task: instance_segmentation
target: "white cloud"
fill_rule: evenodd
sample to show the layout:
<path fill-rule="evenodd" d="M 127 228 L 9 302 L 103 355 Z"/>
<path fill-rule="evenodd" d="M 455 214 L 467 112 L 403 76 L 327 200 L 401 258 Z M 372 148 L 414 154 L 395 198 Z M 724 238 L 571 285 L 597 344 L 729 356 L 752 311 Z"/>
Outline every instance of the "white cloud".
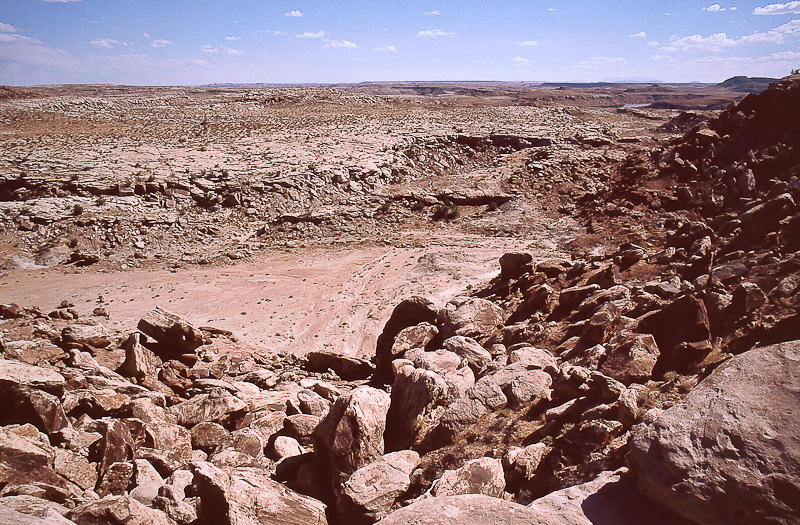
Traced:
<path fill-rule="evenodd" d="M 241 37 L 237 36 L 229 36 L 225 37 L 226 42 L 227 41 L 240 41 L 241 39 Z"/>
<path fill-rule="evenodd" d="M 739 9 L 737 8 L 739 7 L 733 6 L 729 8 L 731 11 L 735 11 Z"/>
<path fill-rule="evenodd" d="M 517 56 L 512 59 L 512 62 L 518 66 L 523 67 L 529 67 L 531 66 L 531 62 L 527 59 L 524 58 L 520 56 Z"/>
<path fill-rule="evenodd" d="M 303 13 L 298 10 L 292 10 L 285 13 L 286 18 L 287 17 L 291 17 L 298 18 L 304 16 Z"/>
<path fill-rule="evenodd" d="M 638 33 L 628 35 L 630 39 L 631 38 L 646 38 L 647 36 L 646 32 L 643 31 Z"/>
<path fill-rule="evenodd" d="M 171 45 L 175 45 L 174 42 L 168 40 L 162 39 L 156 39 L 156 40 L 151 41 L 150 46 L 154 48 L 161 48 L 166 47 Z"/>
<path fill-rule="evenodd" d="M 548 8 L 549 13 L 550 12 L 554 12 L 558 10 L 555 8 Z"/>
<path fill-rule="evenodd" d="M 778 27 L 774 31 L 780 34 L 791 35 L 800 35 L 800 20 L 793 20 L 789 22 Z"/>
<path fill-rule="evenodd" d="M 219 52 L 219 49 L 207 44 L 201 47 L 201 51 L 205 53 L 215 54 Z"/>
<path fill-rule="evenodd" d="M 302 39 L 319 39 L 325 36 L 325 31 L 318 31 L 316 32 L 305 32 L 295 35 L 295 38 Z"/>
<path fill-rule="evenodd" d="M 324 43 L 324 48 L 339 48 L 354 49 L 358 49 L 359 47 L 358 45 L 352 42 L 345 40 L 341 40 L 339 41 L 335 40 L 331 40 Z"/>
<path fill-rule="evenodd" d="M 660 44 L 658 41 L 654 40 L 647 43 L 648 48 L 649 47 L 656 47 L 660 45 Z"/>
<path fill-rule="evenodd" d="M 234 56 L 242 55 L 244 53 L 242 50 L 230 48 L 228 47 L 222 47 L 220 51 L 223 54 Z"/>
<path fill-rule="evenodd" d="M 773 44 L 773 45 L 784 44 L 786 35 L 800 35 L 800 20 L 793 20 L 772 30 L 765 32 L 756 32 L 737 38 L 729 38 L 726 33 L 716 33 L 708 36 L 694 35 L 683 37 L 672 36 L 667 47 L 662 47 L 661 50 L 672 52 L 677 50 L 706 52 L 711 51 L 719 51 L 725 48 L 746 45 Z"/>
<path fill-rule="evenodd" d="M 753 12 L 754 15 L 773 15 L 796 14 L 800 14 L 800 1 L 790 1 L 792 2 L 771 4 L 761 7 L 756 7 Z"/>
<path fill-rule="evenodd" d="M 277 36 L 285 36 L 287 33 L 277 30 L 266 30 L 262 31 L 257 31 L 255 32 L 260 32 L 265 34 L 269 34 Z"/>
<path fill-rule="evenodd" d="M 145 39 L 150 39 L 151 37 L 149 33 L 145 32 L 144 31 L 143 35 Z"/>
<path fill-rule="evenodd" d="M 716 4 L 716 3 L 702 9 L 705 11 L 712 12 L 717 12 L 726 11 L 726 8 L 721 7 L 720 5 L 721 4 Z"/>
<path fill-rule="evenodd" d="M 788 51 L 782 52 L 774 53 L 764 58 L 771 60 L 782 60 L 793 61 L 800 60 L 800 52 L 795 52 Z"/>
<path fill-rule="evenodd" d="M 439 10 L 433 10 L 424 13 L 422 14 L 429 16 L 437 16 L 441 15 L 441 11 Z"/>
<path fill-rule="evenodd" d="M 426 30 L 417 32 L 416 36 L 418 37 L 435 38 L 453 35 L 455 33 L 449 32 L 451 33 L 445 32 L 439 29 L 432 30 Z"/>
<path fill-rule="evenodd" d="M 538 46 L 539 44 L 538 40 L 526 40 L 528 41 L 523 41 L 517 42 L 517 45 L 524 46 Z"/>
<path fill-rule="evenodd" d="M 383 46 L 375 48 L 374 51 L 379 52 L 396 52 L 397 50 L 395 46 L 389 45 L 391 46 Z"/>
<path fill-rule="evenodd" d="M 651 57 L 651 61 L 658 62 L 674 63 L 678 61 L 677 60 L 670 56 L 664 55 L 655 55 Z"/>
<path fill-rule="evenodd" d="M 117 45 L 127 45 L 127 43 L 110 39 L 100 39 L 96 40 L 89 41 L 90 44 L 98 47 L 102 47 L 108 49 L 113 49 Z"/>
<path fill-rule="evenodd" d="M 11 25 L 0 22 L 0 32 L 11 33 L 17 32 L 17 28 Z"/>

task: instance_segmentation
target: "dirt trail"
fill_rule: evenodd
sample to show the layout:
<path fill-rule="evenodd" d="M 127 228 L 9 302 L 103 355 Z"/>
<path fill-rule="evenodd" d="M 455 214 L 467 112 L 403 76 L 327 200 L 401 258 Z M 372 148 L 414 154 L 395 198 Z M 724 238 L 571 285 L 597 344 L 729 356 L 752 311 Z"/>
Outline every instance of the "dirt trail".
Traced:
<path fill-rule="evenodd" d="M 48 312 L 64 299 L 72 301 L 81 315 L 89 314 L 97 305 L 107 308 L 111 315 L 108 325 L 123 330 L 132 330 L 140 317 L 157 304 L 179 313 L 198 325 L 209 325 L 230 330 L 239 337 L 269 352 L 285 350 L 299 355 L 315 349 L 328 349 L 351 355 L 372 355 L 375 341 L 395 305 L 405 296 L 422 295 L 441 305 L 464 289 L 490 280 L 499 270 L 497 260 L 505 252 L 515 250 L 531 250 L 544 258 L 558 255 L 516 239 L 459 236 L 427 240 L 423 247 L 388 247 L 360 246 L 344 248 L 310 248 L 259 253 L 250 260 L 224 267 L 196 267 L 174 270 L 130 270 L 115 272 L 100 272 L 88 269 L 78 273 L 65 273 L 64 269 L 18 270 L 0 278 L 0 302 L 16 302 L 22 305 L 37 305 Z"/>

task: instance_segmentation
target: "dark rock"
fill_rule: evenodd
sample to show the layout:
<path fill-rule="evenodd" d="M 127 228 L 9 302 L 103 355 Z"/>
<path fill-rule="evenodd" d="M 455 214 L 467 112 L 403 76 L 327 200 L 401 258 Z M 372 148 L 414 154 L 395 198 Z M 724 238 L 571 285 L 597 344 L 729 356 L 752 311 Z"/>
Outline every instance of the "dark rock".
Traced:
<path fill-rule="evenodd" d="M 533 258 L 531 254 L 522 252 L 523 253 L 507 253 L 500 257 L 499 261 L 501 269 L 500 277 L 506 279 L 516 278 L 533 269 L 531 263 Z"/>
<path fill-rule="evenodd" d="M 434 324 L 437 317 L 437 309 L 429 300 L 419 297 L 412 297 L 401 302 L 396 306 L 377 341 L 375 360 L 376 369 L 374 379 L 377 383 L 388 384 L 393 381 L 391 366 L 392 357 L 391 352 L 396 336 L 404 329 L 424 322 Z"/>
<path fill-rule="evenodd" d="M 150 350 L 140 343 L 140 334 L 134 333 L 129 336 L 122 346 L 125 351 L 125 360 L 122 365 L 118 368 L 117 372 L 126 377 L 133 377 L 143 379 L 146 377 L 156 378 L 158 375 L 158 371 L 163 365 L 162 360 Z"/>
<path fill-rule="evenodd" d="M 231 438 L 231 433 L 222 426 L 217 423 L 211 422 L 201 422 L 191 427 L 191 442 L 193 448 L 202 450 L 207 453 L 211 453 L 229 443 Z"/>
<path fill-rule="evenodd" d="M 702 301 L 692 296 L 684 296 L 670 303 L 660 310 L 644 315 L 638 322 L 636 332 L 652 334 L 658 346 L 660 356 L 653 371 L 653 377 L 661 377 L 666 371 L 673 370 L 681 372 L 688 372 L 710 352 L 710 329 L 706 307 Z"/>
<path fill-rule="evenodd" d="M 12 383 L 0 381 L 0 399 L 4 400 L 0 406 L 0 425 L 31 423 L 44 433 L 51 434 L 68 427 L 69 423 L 58 398 L 44 391 Z"/>
<path fill-rule="evenodd" d="M 138 323 L 138 329 L 164 346 L 166 351 L 173 354 L 180 354 L 192 352 L 204 343 L 203 333 L 178 315 L 167 311 L 160 307 L 156 307 L 145 315 Z"/>
<path fill-rule="evenodd" d="M 90 501 L 79 506 L 69 512 L 66 517 L 71 520 L 77 525 L 175 525 L 174 521 L 166 516 L 163 512 L 154 509 L 148 508 L 129 496 L 108 496 L 99 500 Z"/>
<path fill-rule="evenodd" d="M 649 380 L 659 357 L 659 350 L 656 342 L 651 334 L 637 334 L 631 333 L 621 338 L 618 344 L 612 346 L 610 352 L 600 368 L 603 373 L 625 384 L 636 383 L 643 383 Z"/>
<path fill-rule="evenodd" d="M 362 359 L 326 351 L 311 351 L 306 356 L 306 368 L 310 371 L 321 372 L 325 372 L 330 369 L 334 371 L 341 378 L 347 380 L 360 380 L 368 378 L 373 374 L 373 367 L 371 363 Z"/>

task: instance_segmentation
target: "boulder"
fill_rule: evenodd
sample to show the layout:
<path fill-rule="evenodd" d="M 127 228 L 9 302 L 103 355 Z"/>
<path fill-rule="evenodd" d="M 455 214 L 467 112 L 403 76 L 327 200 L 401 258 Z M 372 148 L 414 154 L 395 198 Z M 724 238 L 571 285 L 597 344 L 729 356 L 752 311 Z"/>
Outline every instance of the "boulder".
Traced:
<path fill-rule="evenodd" d="M 108 330 L 101 324 L 75 324 L 65 327 L 62 331 L 62 341 L 69 343 L 74 343 L 85 344 L 95 348 L 104 348 L 110 345 L 112 341 Z"/>
<path fill-rule="evenodd" d="M 59 397 L 63 394 L 65 380 L 62 375 L 52 370 L 22 363 L 15 361 L 0 359 L 0 385 L 5 384 L 19 385 L 39 389 Z"/>
<path fill-rule="evenodd" d="M 437 327 L 427 322 L 424 322 L 417 325 L 405 328 L 397 334 L 391 349 L 390 360 L 401 357 L 409 350 L 417 348 L 425 349 L 427 346 L 439 332 Z"/>
<path fill-rule="evenodd" d="M 71 451 L 58 448 L 54 450 L 54 471 L 84 490 L 92 489 L 96 486 L 98 475 L 95 467 L 83 456 L 75 453 Z"/>
<path fill-rule="evenodd" d="M 531 264 L 533 258 L 530 253 L 520 252 L 512 253 L 507 253 L 500 257 L 499 262 L 501 270 L 500 277 L 506 279 L 518 278 L 526 272 L 530 272 L 533 268 Z"/>
<path fill-rule="evenodd" d="M 22 432 L 0 428 L 0 486 L 20 484 L 35 482 L 41 482 L 63 488 L 69 487 L 67 482 L 53 470 L 54 451 L 49 445 L 33 437 L 29 437 Z M 38 434 L 38 430 L 28 424 L 28 427 Z"/>
<path fill-rule="evenodd" d="M 493 497 L 476 494 L 466 494 L 454 496 L 425 498 L 392 513 L 377 523 L 381 525 L 438 525 L 444 523 L 448 525 L 487 525 L 510 524 L 539 524 L 537 512 L 519 504 Z"/>
<path fill-rule="evenodd" d="M 0 382 L 0 399 L 4 400 L 0 406 L 0 425 L 31 423 L 44 433 L 51 434 L 68 427 L 69 423 L 60 402 L 57 397 L 44 391 L 9 382 Z"/>
<path fill-rule="evenodd" d="M 226 425 L 243 416 L 247 409 L 247 404 L 236 397 L 226 392 L 217 391 L 209 394 L 199 395 L 169 408 L 168 412 L 176 418 L 178 424 L 191 428 L 195 425 L 202 422 L 215 422 Z"/>
<path fill-rule="evenodd" d="M 202 332 L 178 315 L 158 307 L 156 307 L 140 319 L 137 326 L 139 330 L 162 345 L 168 354 L 182 354 L 192 352 L 204 343 L 204 338 Z"/>
<path fill-rule="evenodd" d="M 108 496 L 99 500 L 93 500 L 78 506 L 69 512 L 66 517 L 71 520 L 77 525 L 95 525 L 99 524 L 114 525 L 175 525 L 175 522 L 162 512 L 145 506 L 129 496 Z"/>
<path fill-rule="evenodd" d="M 146 424 L 146 431 L 148 436 L 152 438 L 154 448 L 167 451 L 174 455 L 181 460 L 187 461 L 191 458 L 192 448 L 192 436 L 189 430 L 179 425 L 165 421 L 154 421 Z"/>
<path fill-rule="evenodd" d="M 344 484 L 338 500 L 337 505 L 340 515 L 368 523 L 372 523 L 386 516 L 398 497 L 404 493 L 410 486 L 410 477 L 420 460 L 418 453 L 408 450 L 387 453 L 375 461 L 355 471 Z"/>
<path fill-rule="evenodd" d="M 444 336 L 460 335 L 470 337 L 475 337 L 492 332 L 496 328 L 504 323 L 504 313 L 497 305 L 485 299 L 466 297 L 456 297 L 447 303 L 445 307 L 438 313 L 438 321 Z"/>
<path fill-rule="evenodd" d="M 298 456 L 306 452 L 297 440 L 288 436 L 276 436 L 270 446 L 270 450 L 272 457 L 278 460 L 288 457 Z"/>
<path fill-rule="evenodd" d="M 635 331 L 639 333 L 652 334 L 657 344 L 660 355 L 653 372 L 653 377 L 660 378 L 665 371 L 674 370 L 684 373 L 691 371 L 711 350 L 709 321 L 705 304 L 700 299 L 690 296 L 685 296 L 677 299 L 659 310 L 646 314 L 639 319 Z"/>
<path fill-rule="evenodd" d="M 15 495 L 13 496 L 4 496 L 0 498 L 0 506 L 20 513 L 30 518 L 37 518 L 42 520 L 46 523 L 54 525 L 65 525 L 74 524 L 62 516 L 69 511 L 66 507 L 45 499 L 28 495 Z M 26 523 L 22 519 L 21 522 L 13 521 L 0 521 L 3 523 Z M 2 514 L 0 514 L 0 519 L 2 519 Z"/>
<path fill-rule="evenodd" d="M 202 422 L 193 426 L 191 430 L 191 443 L 193 448 L 202 450 L 207 453 L 211 453 L 229 443 L 231 434 L 227 429 L 217 423 L 211 422 Z"/>
<path fill-rule="evenodd" d="M 465 359 L 467 363 L 476 375 L 480 374 L 492 360 L 492 355 L 473 339 L 469 337 L 461 336 L 453 336 L 442 342 L 445 349 Z"/>
<path fill-rule="evenodd" d="M 497 498 L 502 497 L 506 483 L 501 459 L 482 457 L 468 461 L 459 469 L 446 471 L 439 480 L 435 481 L 430 490 L 431 496 L 452 496 L 466 494 L 481 494 Z"/>
<path fill-rule="evenodd" d="M 796 523 L 800 520 L 800 435 L 800 398 L 796 392 L 800 383 L 800 342 L 794 341 L 750 350 L 721 365 L 695 387 L 682 402 L 654 417 L 645 416 L 645 423 L 635 428 L 631 442 L 630 463 L 638 477 L 640 489 L 665 506 L 701 524 Z"/>
<path fill-rule="evenodd" d="M 315 455 L 322 466 L 331 472 L 334 485 L 338 485 L 357 469 L 373 461 L 384 453 L 384 433 L 387 415 L 391 400 L 386 392 L 367 386 L 361 386 L 338 398 L 328 414 L 318 425 L 312 436 Z"/>
<path fill-rule="evenodd" d="M 368 378 L 373 374 L 373 365 L 365 360 L 332 352 L 324 351 L 311 351 L 306 356 L 306 367 L 309 371 L 324 372 L 332 370 L 341 378 L 347 380 L 360 380 Z"/>
<path fill-rule="evenodd" d="M 375 361 L 376 368 L 374 378 L 378 382 L 382 384 L 388 384 L 392 382 L 392 376 L 391 363 L 393 359 L 392 350 L 396 337 L 403 329 L 424 323 L 435 324 L 437 316 L 437 310 L 433 303 L 421 297 L 413 297 L 402 301 L 394 309 L 381 334 L 377 339 Z"/>
<path fill-rule="evenodd" d="M 622 337 L 618 344 L 614 346 L 600 368 L 601 372 L 625 384 L 638 383 L 643 383 L 649 380 L 659 357 L 659 349 L 653 336 L 649 334 L 639 334 L 631 333 Z"/>
<path fill-rule="evenodd" d="M 122 365 L 118 368 L 117 372 L 122 375 L 128 377 L 133 377 L 142 379 L 146 378 L 157 378 L 159 369 L 163 366 L 162 360 L 150 350 L 141 344 L 140 339 L 140 334 L 134 333 L 129 336 L 122 346 L 125 351 L 125 360 Z"/>
<path fill-rule="evenodd" d="M 200 523 L 234 523 L 240 525 L 293 525 L 326 524 L 325 505 L 314 499 L 301 495 L 270 479 L 267 471 L 256 468 L 219 468 L 207 462 L 196 462 L 191 465 L 195 475 L 194 481 L 200 497 L 199 518 Z"/>
<path fill-rule="evenodd" d="M 435 408 L 447 400 L 449 388 L 447 382 L 440 376 L 432 371 L 416 368 L 411 365 L 407 365 L 398 371 L 395 382 L 392 387 L 391 402 L 386 421 L 385 443 L 387 450 L 392 451 L 402 450 L 418 445 L 424 438 L 427 431 L 436 424 L 427 420 Z"/>
<path fill-rule="evenodd" d="M 0 502 L 0 523 L 19 525 L 75 525 L 75 523 L 65 518 L 54 511 L 52 511 L 44 517 L 40 517 L 22 513 L 7 506 Z"/>
<path fill-rule="evenodd" d="M 320 422 L 320 418 L 312 415 L 302 414 L 295 414 L 287 417 L 284 421 L 284 432 L 288 435 L 298 440 L 301 444 L 306 445 L 310 444 L 312 434 Z"/>
<path fill-rule="evenodd" d="M 532 502 L 528 507 L 538 515 L 536 523 L 550 525 L 638 525 L 642 524 L 663 525 L 694 525 L 694 523 L 657 504 L 637 491 L 633 477 L 627 473 L 627 469 L 622 468 L 616 471 L 607 471 L 600 474 L 596 479 L 589 482 L 555 491 Z"/>
<path fill-rule="evenodd" d="M 405 354 L 411 360 L 416 367 L 432 371 L 442 375 L 455 371 L 462 367 L 464 363 L 464 359 L 453 352 L 443 349 L 427 352 L 420 349 L 416 349 Z"/>

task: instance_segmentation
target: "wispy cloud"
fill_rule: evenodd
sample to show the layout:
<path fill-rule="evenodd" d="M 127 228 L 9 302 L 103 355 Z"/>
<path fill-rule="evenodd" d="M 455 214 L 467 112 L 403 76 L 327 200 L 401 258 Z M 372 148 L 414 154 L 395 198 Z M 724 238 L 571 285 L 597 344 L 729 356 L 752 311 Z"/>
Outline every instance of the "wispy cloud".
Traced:
<path fill-rule="evenodd" d="M 205 53 L 214 54 L 218 53 L 219 49 L 208 44 L 201 47 L 201 51 Z"/>
<path fill-rule="evenodd" d="M 329 40 L 324 43 L 324 48 L 331 48 L 354 49 L 358 49 L 359 47 L 358 45 L 352 42 L 345 40 Z"/>
<path fill-rule="evenodd" d="M 397 50 L 395 46 L 389 45 L 391 46 L 383 46 L 375 48 L 373 51 L 380 52 L 396 52 Z"/>
<path fill-rule="evenodd" d="M 756 7 L 753 12 L 754 15 L 773 15 L 796 14 L 800 14 L 800 1 L 790 1 L 792 2 L 771 4 L 761 7 Z"/>
<path fill-rule="evenodd" d="M 295 34 L 295 38 L 302 39 L 322 39 L 325 35 L 325 31 L 318 31 L 316 32 L 304 32 L 299 34 Z"/>
<path fill-rule="evenodd" d="M 96 40 L 89 41 L 90 44 L 98 47 L 102 47 L 108 49 L 114 49 L 116 45 L 121 45 L 125 46 L 129 45 L 127 43 L 111 39 L 100 39 Z"/>
<path fill-rule="evenodd" d="M 417 32 L 416 36 L 426 38 L 435 38 L 454 35 L 454 32 L 445 32 L 439 29 L 432 30 L 426 30 Z"/>
<path fill-rule="evenodd" d="M 230 48 L 231 47 L 222 47 L 220 51 L 223 54 L 234 56 L 236 56 L 244 54 L 242 50 Z"/>
<path fill-rule="evenodd" d="M 422 14 L 429 16 L 437 16 L 441 15 L 441 11 L 439 10 L 433 10 L 424 13 Z"/>
<path fill-rule="evenodd" d="M 575 69 L 588 70 L 595 70 L 615 66 L 624 66 L 628 64 L 627 59 L 620 57 L 608 57 L 603 56 L 599 57 L 592 57 L 586 60 L 579 62 L 573 66 Z"/>
<path fill-rule="evenodd" d="M 654 40 L 653 41 L 649 41 L 646 45 L 649 47 L 656 47 L 660 45 L 660 44 L 658 41 Z"/>
<path fill-rule="evenodd" d="M 513 63 L 520 67 L 529 67 L 532 65 L 531 64 L 530 60 L 524 58 L 518 55 L 512 59 Z"/>
<path fill-rule="evenodd" d="M 631 38 L 646 38 L 647 36 L 646 32 L 643 31 L 638 33 L 628 35 L 630 39 Z"/>
<path fill-rule="evenodd" d="M 17 28 L 9 24 L 7 24 L 0 22 L 0 32 L 11 33 L 17 32 L 18 30 Z"/>
<path fill-rule="evenodd" d="M 713 4 L 703 8 L 704 11 L 711 12 L 720 12 L 728 10 L 719 4 L 715 3 L 716 4 Z"/>
<path fill-rule="evenodd" d="M 175 45 L 175 43 L 171 41 L 164 39 L 156 39 L 156 40 L 151 41 L 150 46 L 154 48 L 161 48 L 166 47 L 171 45 Z"/>
<path fill-rule="evenodd" d="M 266 30 L 262 31 L 256 31 L 257 33 L 260 32 L 265 34 L 269 34 L 277 36 L 285 36 L 287 33 L 277 30 Z"/>
<path fill-rule="evenodd" d="M 737 38 L 729 38 L 725 32 L 717 33 L 707 36 L 702 36 L 698 34 L 682 37 L 673 36 L 667 46 L 660 49 L 671 52 L 679 50 L 708 52 L 709 51 L 719 51 L 725 48 L 740 46 L 766 44 L 784 44 L 786 35 L 800 35 L 800 20 L 793 20 L 772 30 L 765 32 L 756 32 Z"/>
<path fill-rule="evenodd" d="M 527 41 L 523 41 L 517 42 L 517 45 L 524 46 L 528 46 L 530 47 L 539 45 L 539 41 L 537 40 L 525 40 Z"/>
<path fill-rule="evenodd" d="M 292 10 L 285 13 L 285 16 L 288 17 L 300 18 L 300 17 L 304 16 L 303 13 L 298 10 Z"/>
<path fill-rule="evenodd" d="M 241 39 L 241 37 L 237 36 L 229 36 L 225 37 L 226 42 L 227 41 L 240 41 Z"/>

